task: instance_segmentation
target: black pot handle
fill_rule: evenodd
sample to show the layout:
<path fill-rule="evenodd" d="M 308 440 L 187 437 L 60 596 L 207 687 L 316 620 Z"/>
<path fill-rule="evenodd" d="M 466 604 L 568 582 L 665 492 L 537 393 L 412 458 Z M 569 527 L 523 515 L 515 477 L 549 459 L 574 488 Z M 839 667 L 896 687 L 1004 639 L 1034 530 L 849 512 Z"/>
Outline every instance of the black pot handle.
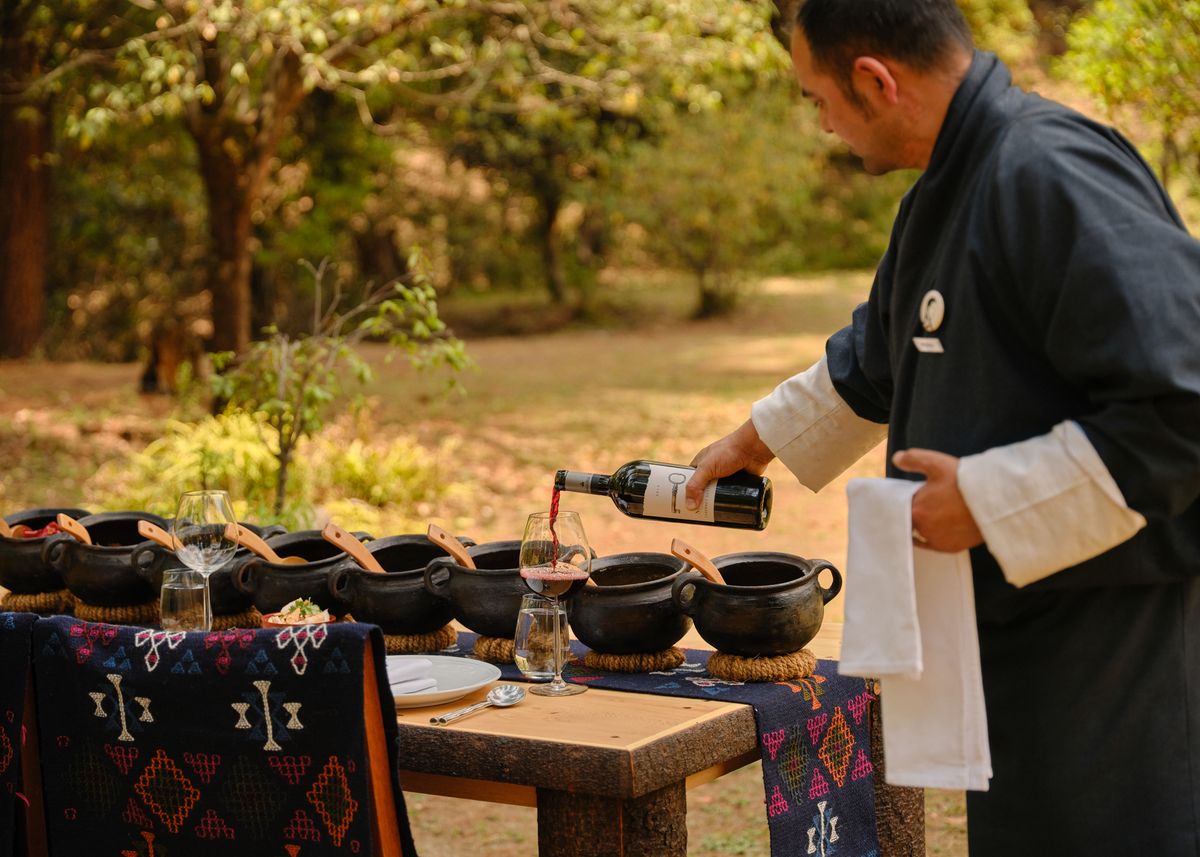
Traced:
<path fill-rule="evenodd" d="M 423 579 L 425 589 L 433 596 L 444 599 L 449 600 L 450 596 L 449 590 L 450 570 L 455 564 L 452 558 L 446 557 L 439 557 L 430 561 L 424 570 Z"/>
<path fill-rule="evenodd" d="M 254 596 L 257 591 L 258 576 L 251 574 L 251 569 L 263 564 L 258 560 L 248 560 L 240 565 L 230 576 L 235 589 L 243 595 Z"/>
<path fill-rule="evenodd" d="M 686 572 L 677 577 L 672 586 L 672 599 L 677 609 L 682 613 L 690 617 L 694 617 L 696 606 L 697 582 L 707 579 L 698 572 Z M 689 590 L 685 598 L 684 588 Z"/>
<path fill-rule="evenodd" d="M 262 527 L 261 528 L 261 538 L 264 540 L 270 539 L 287 533 L 287 529 L 284 525 L 274 524 Z"/>
<path fill-rule="evenodd" d="M 812 560 L 811 572 L 814 584 L 822 596 L 823 600 L 826 604 L 840 593 L 842 586 L 842 577 L 838 569 L 825 559 Z M 820 571 L 828 570 L 832 573 L 833 581 L 829 588 L 820 587 L 819 578 Z"/>
<path fill-rule="evenodd" d="M 327 577 L 327 587 L 330 594 L 337 602 L 343 605 L 349 605 L 350 597 L 349 587 L 351 574 L 351 569 L 344 567 L 339 567 L 330 572 Z"/>
<path fill-rule="evenodd" d="M 69 561 L 68 555 L 76 541 L 73 536 L 65 533 L 57 533 L 48 537 L 42 546 L 41 557 L 44 564 L 58 572 L 60 575 L 64 574 Z"/>
<path fill-rule="evenodd" d="M 130 561 L 132 569 L 136 575 L 146 582 L 156 587 L 161 586 L 161 576 L 163 568 L 171 555 L 162 548 L 152 542 L 147 542 L 134 548 L 130 556 Z"/>

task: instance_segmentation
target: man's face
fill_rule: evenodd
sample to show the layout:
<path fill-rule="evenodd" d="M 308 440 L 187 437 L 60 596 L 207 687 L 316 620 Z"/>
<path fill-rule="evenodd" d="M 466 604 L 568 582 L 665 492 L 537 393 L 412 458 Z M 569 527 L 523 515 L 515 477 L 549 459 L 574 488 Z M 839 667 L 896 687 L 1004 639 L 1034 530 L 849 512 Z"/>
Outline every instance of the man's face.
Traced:
<path fill-rule="evenodd" d="M 866 173 L 880 175 L 901 167 L 896 158 L 898 142 L 888 130 L 886 122 L 866 103 L 856 103 L 849 98 L 835 79 L 815 68 L 807 40 L 799 26 L 792 31 L 791 52 L 796 76 L 805 97 L 815 104 L 819 112 L 821 126 L 826 132 L 835 134 L 847 144 L 853 153 L 862 159 Z"/>

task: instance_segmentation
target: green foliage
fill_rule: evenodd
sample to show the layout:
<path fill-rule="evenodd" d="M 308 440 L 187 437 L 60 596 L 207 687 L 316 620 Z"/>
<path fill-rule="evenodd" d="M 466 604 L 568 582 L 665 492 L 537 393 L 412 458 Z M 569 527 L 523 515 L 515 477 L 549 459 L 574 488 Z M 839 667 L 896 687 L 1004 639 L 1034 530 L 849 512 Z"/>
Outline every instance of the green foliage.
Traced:
<path fill-rule="evenodd" d="M 957 0 L 971 28 L 977 44 L 980 48 L 994 52 L 1007 63 L 1016 64 L 1030 59 L 1035 51 L 1037 25 L 1027 0 Z"/>
<path fill-rule="evenodd" d="M 425 273 L 423 260 L 415 254 L 409 259 L 410 283 L 395 281 L 372 292 L 358 304 L 343 308 L 340 290 L 336 288 L 327 305 L 322 298 L 322 286 L 327 266 L 309 267 L 317 295 L 311 332 L 297 337 L 273 327 L 266 330 L 266 338 L 254 342 L 241 360 L 233 364 L 233 354 L 214 355 L 214 394 L 233 412 L 248 412 L 262 418 L 275 434 L 274 455 L 278 462 L 275 512 L 283 511 L 288 487 L 289 469 L 299 443 L 319 431 L 326 421 L 336 399 L 342 394 L 347 373 L 361 385 L 370 380 L 371 368 L 355 348 L 366 337 L 385 340 L 392 350 L 388 357 L 403 353 L 417 369 L 451 368 L 459 371 L 468 365 L 463 343 L 450 335 L 437 313 L 436 294 Z"/>
<path fill-rule="evenodd" d="M 1163 181 L 1170 182 L 1173 168 L 1179 168 L 1195 194 L 1200 171 L 1200 0 L 1180 0 L 1171 4 L 1149 0 L 1099 0 L 1087 15 L 1077 19 L 1068 34 L 1069 52 L 1062 59 L 1057 69 L 1098 96 L 1109 110 L 1128 108 L 1153 130 L 1154 142 L 1146 148 L 1148 157 L 1158 165 Z"/>

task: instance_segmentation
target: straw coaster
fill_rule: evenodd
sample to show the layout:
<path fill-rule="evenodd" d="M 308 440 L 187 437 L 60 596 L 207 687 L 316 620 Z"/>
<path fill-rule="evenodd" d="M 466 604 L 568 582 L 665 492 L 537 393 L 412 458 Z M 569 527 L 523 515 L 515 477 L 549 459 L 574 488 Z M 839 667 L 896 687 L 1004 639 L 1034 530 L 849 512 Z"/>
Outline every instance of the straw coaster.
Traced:
<path fill-rule="evenodd" d="M 74 598 L 66 588 L 58 591 L 28 594 L 22 594 L 9 592 L 0 598 L 0 609 L 5 611 L 34 613 L 51 615 L 56 614 L 71 614 L 74 609 Z"/>
<path fill-rule="evenodd" d="M 514 662 L 515 654 L 514 640 L 509 638 L 500 638 L 480 636 L 475 643 L 474 650 L 475 657 L 488 662 L 499 664 L 509 664 Z"/>
<path fill-rule="evenodd" d="M 405 654 L 432 653 L 439 651 L 453 645 L 457 639 L 457 634 L 452 625 L 448 624 L 442 628 L 428 634 L 406 635 L 384 635 L 386 653 L 390 655 Z"/>
<path fill-rule="evenodd" d="M 89 605 L 77 599 L 75 609 L 76 617 L 85 621 L 112 624 L 137 625 L 148 625 L 157 626 L 160 621 L 159 604 L 157 600 L 139 605 L 105 607 Z"/>
<path fill-rule="evenodd" d="M 239 613 L 213 616 L 212 631 L 222 631 L 237 628 L 260 628 L 262 623 L 262 614 L 252 606 L 246 610 Z"/>
<path fill-rule="evenodd" d="M 654 653 L 613 654 L 590 651 L 584 657 L 584 664 L 591 668 L 607 671 L 627 673 L 646 673 L 655 671 L 672 669 L 684 663 L 685 659 L 684 653 L 676 646 L 669 649 Z"/>
<path fill-rule="evenodd" d="M 808 677 L 816 669 L 817 659 L 809 649 L 805 648 L 792 654 L 769 657 L 743 657 L 715 651 L 708 661 L 708 672 L 715 677 L 727 680 L 749 682 L 769 682 Z"/>

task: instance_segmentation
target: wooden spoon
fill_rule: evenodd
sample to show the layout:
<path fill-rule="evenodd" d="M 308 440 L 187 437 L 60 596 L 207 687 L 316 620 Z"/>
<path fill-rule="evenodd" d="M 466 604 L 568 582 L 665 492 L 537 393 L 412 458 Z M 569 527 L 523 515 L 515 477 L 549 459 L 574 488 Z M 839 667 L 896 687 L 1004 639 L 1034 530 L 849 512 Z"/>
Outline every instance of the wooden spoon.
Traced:
<path fill-rule="evenodd" d="M 76 520 L 65 513 L 59 513 L 56 519 L 57 523 L 61 530 L 71 535 L 81 542 L 88 545 L 92 545 L 93 543 L 87 529 Z"/>
<path fill-rule="evenodd" d="M 355 537 L 330 521 L 322 530 L 322 537 L 327 541 L 345 552 L 367 571 L 386 575 L 386 571 L 370 551 Z"/>
<path fill-rule="evenodd" d="M 234 541 L 271 563 L 282 564 L 304 564 L 308 561 L 300 556 L 281 557 L 261 538 L 248 529 L 235 523 L 231 523 L 226 526 L 225 537 Z"/>
<path fill-rule="evenodd" d="M 0 536 L 8 538 L 20 538 L 23 534 L 26 528 L 22 525 L 11 528 L 3 518 L 0 518 Z"/>
<path fill-rule="evenodd" d="M 177 551 L 181 545 L 175 537 L 152 522 L 147 520 L 139 520 L 137 526 L 138 531 L 141 536 L 171 551 Z"/>
<path fill-rule="evenodd" d="M 465 547 L 455 538 L 432 522 L 428 527 L 427 534 L 428 538 L 448 552 L 459 565 L 471 569 L 475 569 L 476 565 Z"/>
<path fill-rule="evenodd" d="M 720 585 L 726 585 L 722 575 L 715 565 L 704 554 L 681 539 L 673 538 L 671 545 L 671 553 L 675 556 L 690 564 L 710 581 Z"/>

